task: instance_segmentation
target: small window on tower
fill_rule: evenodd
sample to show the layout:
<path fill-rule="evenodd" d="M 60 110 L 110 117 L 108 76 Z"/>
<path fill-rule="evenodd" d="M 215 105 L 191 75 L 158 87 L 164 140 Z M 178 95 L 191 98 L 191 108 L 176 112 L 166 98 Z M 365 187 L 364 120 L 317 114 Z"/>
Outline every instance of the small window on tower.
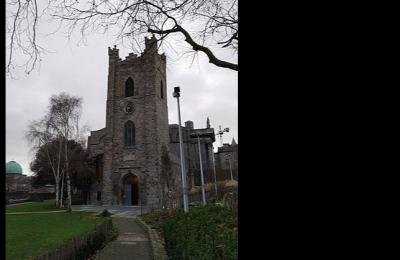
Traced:
<path fill-rule="evenodd" d="M 130 76 L 126 81 L 125 84 L 125 97 L 129 97 L 134 95 L 134 82 Z"/>
<path fill-rule="evenodd" d="M 125 142 L 125 146 L 134 146 L 135 144 L 135 127 L 133 122 L 132 121 L 128 121 L 125 125 L 124 129 L 125 131 L 124 136 Z"/>
<path fill-rule="evenodd" d="M 163 87 L 163 83 L 161 80 L 160 85 L 160 89 L 161 99 L 165 98 L 164 97 L 163 91 L 164 93 Z"/>

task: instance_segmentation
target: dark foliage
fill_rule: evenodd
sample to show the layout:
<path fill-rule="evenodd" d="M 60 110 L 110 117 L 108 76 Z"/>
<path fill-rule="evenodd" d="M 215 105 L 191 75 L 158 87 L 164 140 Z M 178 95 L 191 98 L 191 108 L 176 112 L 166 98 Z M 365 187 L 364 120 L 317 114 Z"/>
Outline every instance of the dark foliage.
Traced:
<path fill-rule="evenodd" d="M 48 155 L 53 162 L 56 162 L 58 153 L 59 145 L 59 140 L 57 139 L 41 146 L 36 152 L 34 160 L 30 163 L 30 168 L 33 173 L 32 184 L 33 187 L 39 187 L 48 184 L 55 185 L 55 181 L 51 166 L 49 162 Z M 49 154 L 47 154 L 46 149 L 48 149 Z M 60 167 L 63 167 L 63 163 L 61 163 Z"/>
<path fill-rule="evenodd" d="M 111 215 L 111 213 L 106 209 L 104 209 L 102 213 L 99 214 L 99 216 L 104 217 L 110 217 Z"/>
<path fill-rule="evenodd" d="M 71 185 L 82 191 L 84 202 L 86 198 L 92 184 L 95 180 L 94 165 L 89 159 L 89 155 L 80 144 L 71 140 L 68 142 L 69 164 L 69 169 L 71 176 Z M 47 144 L 41 146 L 36 153 L 35 157 L 30 166 L 32 172 L 34 173 L 32 181 L 32 186 L 37 187 L 43 186 L 47 184 L 55 185 L 55 181 L 46 150 L 48 148 L 50 158 L 55 162 L 57 161 L 58 151 L 60 143 L 58 139 L 56 139 Z M 65 170 L 65 162 L 64 149 L 62 149 L 61 154 L 62 158 L 60 162 L 60 168 Z M 64 174 L 64 189 L 66 189 L 66 182 L 65 178 L 66 174 Z"/>

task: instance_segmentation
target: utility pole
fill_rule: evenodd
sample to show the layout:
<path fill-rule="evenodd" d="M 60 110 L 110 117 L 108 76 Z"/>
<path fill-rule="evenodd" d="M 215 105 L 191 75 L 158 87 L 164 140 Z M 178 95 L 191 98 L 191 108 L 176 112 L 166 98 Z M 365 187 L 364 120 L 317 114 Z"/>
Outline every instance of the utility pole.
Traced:
<path fill-rule="evenodd" d="M 201 177 L 202 193 L 203 201 L 203 205 L 206 205 L 205 189 L 204 184 L 204 178 L 202 164 L 201 152 L 200 139 L 199 135 L 197 134 L 198 143 L 199 153 L 199 159 L 200 167 Z"/>
<path fill-rule="evenodd" d="M 180 88 L 178 87 L 174 87 L 173 97 L 176 97 L 177 99 L 178 110 L 179 130 L 180 153 L 181 169 L 182 184 L 183 200 L 184 212 L 186 213 L 189 211 L 188 202 L 187 186 L 186 181 L 186 174 L 185 170 L 184 153 L 183 147 L 182 132 L 181 125 L 180 104 L 179 100 L 180 94 Z"/>
<path fill-rule="evenodd" d="M 214 148 L 212 145 L 212 156 L 213 162 L 214 178 L 215 190 L 216 196 L 216 200 L 218 200 L 217 182 L 216 174 L 215 163 Z"/>

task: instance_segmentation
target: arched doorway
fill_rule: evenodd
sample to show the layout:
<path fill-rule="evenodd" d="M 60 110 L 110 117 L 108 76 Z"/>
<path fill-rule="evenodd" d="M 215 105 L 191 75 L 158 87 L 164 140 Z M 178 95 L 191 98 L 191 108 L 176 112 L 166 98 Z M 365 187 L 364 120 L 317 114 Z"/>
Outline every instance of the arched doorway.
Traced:
<path fill-rule="evenodd" d="M 132 174 L 128 174 L 123 178 L 122 185 L 123 183 L 122 192 L 122 204 L 125 206 L 139 205 L 139 192 L 138 177 Z"/>

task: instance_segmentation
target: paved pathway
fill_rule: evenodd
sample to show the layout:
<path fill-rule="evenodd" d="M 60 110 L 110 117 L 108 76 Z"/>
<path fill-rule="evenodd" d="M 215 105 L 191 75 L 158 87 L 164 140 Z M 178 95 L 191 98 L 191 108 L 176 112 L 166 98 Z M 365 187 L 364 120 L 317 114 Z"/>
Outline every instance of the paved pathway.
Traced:
<path fill-rule="evenodd" d="M 117 239 L 109 243 L 109 244 L 96 254 L 95 259 L 102 260 L 123 260 L 127 259 L 138 260 L 148 260 L 152 259 L 152 251 L 151 246 L 147 232 L 139 225 L 133 217 L 128 217 L 128 218 L 119 216 L 121 217 L 113 217 L 113 225 L 119 230 L 119 235 Z"/>
<path fill-rule="evenodd" d="M 20 202 L 22 203 L 17 202 L 19 203 L 6 204 L 6 207 L 16 206 L 19 205 L 31 203 L 33 202 Z"/>
<path fill-rule="evenodd" d="M 139 206 L 104 206 L 84 205 L 72 205 L 72 210 L 75 211 L 84 211 L 101 213 L 104 209 L 106 209 L 111 213 L 113 218 L 123 217 L 126 218 L 133 218 L 138 215 L 142 214 L 141 207 Z"/>

